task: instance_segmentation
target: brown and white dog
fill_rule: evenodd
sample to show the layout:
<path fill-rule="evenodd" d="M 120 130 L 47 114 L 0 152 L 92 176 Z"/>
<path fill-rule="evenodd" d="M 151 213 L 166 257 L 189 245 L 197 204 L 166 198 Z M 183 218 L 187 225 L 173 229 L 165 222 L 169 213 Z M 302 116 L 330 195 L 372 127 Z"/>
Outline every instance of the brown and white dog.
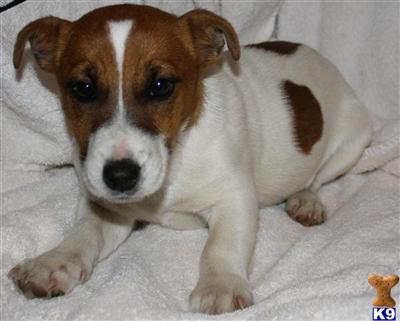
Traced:
<path fill-rule="evenodd" d="M 286 209 L 291 218 L 305 225 L 321 224 L 326 218 L 324 207 L 316 194 L 321 185 L 347 172 L 356 162 L 370 140 L 371 128 L 367 115 L 353 91 L 335 67 L 315 51 L 303 45 L 284 42 L 266 42 L 241 48 L 235 31 L 226 20 L 205 10 L 194 10 L 178 17 L 151 7 L 132 5 L 116 5 L 95 10 L 72 22 L 53 17 L 42 18 L 29 24 L 19 33 L 14 52 L 14 64 L 17 69 L 21 64 L 25 43 L 29 40 L 36 60 L 41 68 L 56 75 L 67 122 L 76 143 L 76 168 L 81 182 L 82 194 L 78 212 L 80 220 L 67 238 L 51 251 L 16 265 L 10 272 L 10 276 L 28 297 L 49 297 L 67 293 L 88 279 L 97 263 L 111 254 L 130 234 L 135 221 L 141 220 L 177 229 L 209 228 L 209 237 L 201 258 L 199 280 L 190 297 L 190 305 L 193 312 L 222 313 L 244 308 L 254 303 L 248 280 L 248 267 L 253 251 L 256 236 L 259 208 L 287 200 Z M 230 51 L 226 55 L 223 51 L 225 40 Z"/>

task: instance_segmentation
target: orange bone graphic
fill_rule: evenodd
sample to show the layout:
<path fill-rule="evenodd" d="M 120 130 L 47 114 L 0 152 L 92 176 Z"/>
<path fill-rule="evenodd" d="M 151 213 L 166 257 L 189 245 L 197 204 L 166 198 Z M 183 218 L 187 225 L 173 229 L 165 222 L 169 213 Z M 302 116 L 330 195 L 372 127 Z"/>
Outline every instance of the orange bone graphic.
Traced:
<path fill-rule="evenodd" d="M 393 287 L 399 282 L 399 276 L 395 275 L 382 276 L 371 274 L 368 277 L 369 284 L 375 288 L 377 292 L 377 297 L 373 301 L 373 306 L 379 306 L 394 307 L 396 303 L 392 297 L 390 292 Z"/>

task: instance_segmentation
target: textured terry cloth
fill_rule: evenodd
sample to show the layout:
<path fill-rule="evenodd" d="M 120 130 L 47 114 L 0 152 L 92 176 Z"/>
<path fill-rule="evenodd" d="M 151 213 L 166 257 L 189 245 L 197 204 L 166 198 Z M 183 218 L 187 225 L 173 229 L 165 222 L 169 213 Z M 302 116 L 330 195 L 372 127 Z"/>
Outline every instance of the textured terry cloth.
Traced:
<path fill-rule="evenodd" d="M 1 289 L 1 320 L 331 320 L 371 320 L 371 306 L 375 291 L 367 282 L 368 273 L 400 273 L 399 242 L 399 208 L 398 99 L 398 10 L 395 4 L 364 3 L 344 5 L 287 2 L 283 5 L 275 33 L 280 38 L 306 43 L 319 50 L 336 64 L 365 103 L 373 120 L 375 131 L 372 143 L 352 172 L 323 187 L 319 194 L 329 213 L 327 222 L 319 226 L 306 228 L 291 220 L 284 211 L 282 204 L 260 210 L 260 223 L 250 279 L 254 291 L 255 305 L 248 309 L 221 316 L 207 316 L 188 312 L 188 297 L 198 278 L 199 258 L 207 237 L 207 231 L 173 231 L 153 225 L 134 233 L 115 253 L 96 267 L 89 281 L 75 289 L 71 294 L 49 300 L 27 300 L 19 294 L 6 274 L 11 267 L 24 258 L 36 256 L 51 248 L 65 236 L 74 223 L 78 193 L 78 184 L 72 167 L 51 168 L 55 165 L 70 164 L 70 143 L 55 94 L 54 79 L 35 68 L 28 53 L 22 79 L 16 82 L 11 64 L 11 52 L 16 33 L 27 22 L 49 14 L 74 19 L 94 7 L 107 2 L 43 2 L 30 1 L 8 11 L 14 16 L 2 15 L 2 155 L 1 232 L 2 238 L 0 271 Z M 266 40 L 271 35 L 276 11 L 282 3 L 266 2 L 229 3 L 208 2 L 200 4 L 227 17 L 239 31 L 242 44 Z M 159 7 L 180 14 L 194 7 L 192 2 L 166 2 L 155 2 Z M 396 302 L 400 301 L 399 285 L 392 292 Z"/>

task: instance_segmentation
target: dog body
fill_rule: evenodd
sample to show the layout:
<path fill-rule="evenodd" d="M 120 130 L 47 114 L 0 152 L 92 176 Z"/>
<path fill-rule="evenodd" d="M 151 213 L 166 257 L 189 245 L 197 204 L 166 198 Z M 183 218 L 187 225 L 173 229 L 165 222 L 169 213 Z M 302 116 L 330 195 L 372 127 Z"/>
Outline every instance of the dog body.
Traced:
<path fill-rule="evenodd" d="M 78 212 L 80 221 L 71 233 L 58 247 L 34 259 L 28 260 L 11 269 L 10 275 L 28 296 L 50 296 L 66 293 L 87 279 L 96 263 L 109 255 L 130 233 L 136 220 L 141 220 L 177 229 L 209 228 L 209 237 L 201 258 L 199 282 L 189 298 L 192 311 L 211 313 L 229 312 L 253 304 L 247 273 L 255 241 L 259 208 L 287 200 L 286 208 L 290 216 L 305 225 L 319 224 L 325 220 L 325 211 L 315 193 L 321 185 L 347 172 L 355 163 L 370 140 L 371 130 L 367 115 L 350 87 L 332 64 L 312 49 L 302 45 L 283 42 L 269 42 L 242 47 L 239 63 L 240 49 L 233 29 L 225 20 L 204 10 L 195 10 L 178 18 L 149 7 L 124 5 L 95 10 L 74 23 L 56 20 L 42 20 L 27 26 L 17 40 L 14 62 L 18 68 L 26 39 L 30 40 L 40 67 L 56 74 L 62 93 L 63 108 L 76 143 L 76 167 L 81 184 L 82 194 Z M 75 29 L 91 29 L 97 46 L 84 47 L 89 38 L 78 34 Z M 220 54 L 224 45 L 223 36 L 227 42 L 230 53 Z M 42 48 L 46 43 L 58 44 L 57 48 Z M 42 53 L 52 51 L 51 60 Z"/>

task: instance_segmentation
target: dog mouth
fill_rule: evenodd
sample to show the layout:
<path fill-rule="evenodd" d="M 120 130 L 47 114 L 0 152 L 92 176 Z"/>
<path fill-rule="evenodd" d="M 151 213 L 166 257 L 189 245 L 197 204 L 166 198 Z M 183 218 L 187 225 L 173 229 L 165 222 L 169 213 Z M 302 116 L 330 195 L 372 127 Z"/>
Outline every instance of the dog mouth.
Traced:
<path fill-rule="evenodd" d="M 135 188 L 132 190 L 124 192 L 120 192 L 110 191 L 110 195 L 108 196 L 107 197 L 107 201 L 113 203 L 130 203 L 139 201 L 141 200 L 134 195 L 137 193 L 137 189 Z"/>
<path fill-rule="evenodd" d="M 121 194 L 113 195 L 110 197 L 105 197 L 101 198 L 102 201 L 106 201 L 109 203 L 120 204 L 124 204 L 135 203 L 141 201 L 141 199 L 125 193 Z"/>

